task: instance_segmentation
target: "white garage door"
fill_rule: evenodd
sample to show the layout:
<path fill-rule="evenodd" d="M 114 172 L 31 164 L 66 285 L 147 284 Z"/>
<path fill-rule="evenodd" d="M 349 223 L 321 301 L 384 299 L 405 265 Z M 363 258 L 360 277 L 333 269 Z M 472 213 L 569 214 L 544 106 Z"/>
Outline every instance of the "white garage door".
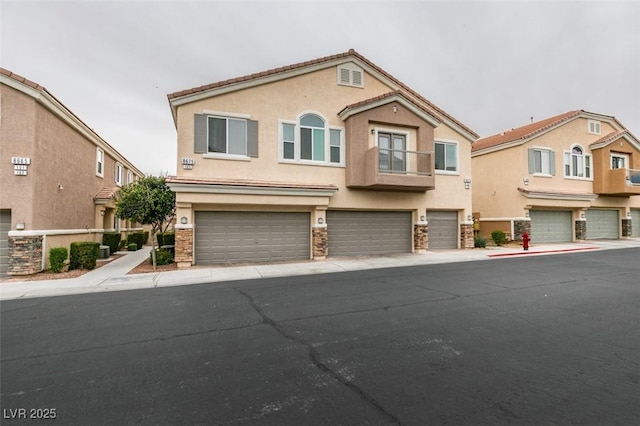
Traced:
<path fill-rule="evenodd" d="M 8 265 L 8 233 L 11 227 L 11 211 L 0 211 L 0 275 L 4 275 L 7 273 Z"/>
<path fill-rule="evenodd" d="M 538 243 L 550 243 L 571 242 L 573 239 L 573 232 L 572 213 L 569 211 L 550 211 L 530 210 L 531 226 L 531 242 L 535 244 Z"/>
<path fill-rule="evenodd" d="M 587 230 L 586 235 L 587 239 L 619 239 L 619 212 L 616 210 L 590 209 L 586 213 L 586 226 Z"/>
<path fill-rule="evenodd" d="M 412 251 L 412 229 L 411 212 L 361 211 L 327 211 L 327 221 L 328 255 L 333 256 L 366 255 L 408 253 Z"/>
<path fill-rule="evenodd" d="M 632 209 L 634 210 L 631 210 L 632 228 L 632 236 L 635 237 L 640 237 L 640 210 L 636 209 Z"/>
<path fill-rule="evenodd" d="M 458 213 L 455 211 L 427 211 L 428 233 L 428 249 L 457 249 L 458 247 L 459 234 L 458 229 Z"/>
<path fill-rule="evenodd" d="M 207 264 L 253 262 L 310 259 L 310 213 L 260 212 L 196 212 L 195 225 L 195 264 Z"/>

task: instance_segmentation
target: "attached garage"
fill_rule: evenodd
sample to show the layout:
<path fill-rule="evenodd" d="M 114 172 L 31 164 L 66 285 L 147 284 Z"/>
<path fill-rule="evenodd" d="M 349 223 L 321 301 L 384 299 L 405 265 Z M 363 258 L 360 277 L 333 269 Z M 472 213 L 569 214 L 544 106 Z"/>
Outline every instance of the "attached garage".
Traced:
<path fill-rule="evenodd" d="M 8 269 L 8 233 L 11 227 L 11 211 L 0 211 L 0 276 L 6 274 Z"/>
<path fill-rule="evenodd" d="M 552 243 L 571 242 L 573 239 L 573 224 L 571 211 L 554 211 L 530 210 L 531 228 L 531 239 L 532 243 Z"/>
<path fill-rule="evenodd" d="M 590 209 L 586 211 L 586 239 L 619 239 L 619 212 L 616 210 L 594 209 Z"/>
<path fill-rule="evenodd" d="M 640 237 L 640 210 L 638 209 L 632 209 L 631 212 L 632 226 L 632 234 L 630 234 L 634 237 Z"/>
<path fill-rule="evenodd" d="M 329 256 L 367 255 L 408 253 L 412 252 L 412 212 L 384 211 L 329 211 L 327 213 L 327 224 L 328 252 Z"/>
<path fill-rule="evenodd" d="M 218 264 L 251 262 L 298 260 L 310 259 L 310 214 L 299 212 L 225 212 L 197 211 L 195 217 L 195 264 Z"/>
<path fill-rule="evenodd" d="M 435 249 L 457 249 L 459 240 L 458 221 L 458 211 L 427 211 L 428 233 L 428 247 L 430 250 Z"/>

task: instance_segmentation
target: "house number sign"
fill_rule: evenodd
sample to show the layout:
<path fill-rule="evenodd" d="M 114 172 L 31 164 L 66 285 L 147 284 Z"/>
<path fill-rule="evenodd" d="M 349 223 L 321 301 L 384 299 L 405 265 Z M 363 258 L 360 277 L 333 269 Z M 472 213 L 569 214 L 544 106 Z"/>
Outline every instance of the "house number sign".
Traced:
<path fill-rule="evenodd" d="M 11 157 L 11 161 L 14 166 L 14 175 L 21 176 L 26 176 L 28 173 L 28 167 L 31 163 L 30 158 L 26 157 Z"/>

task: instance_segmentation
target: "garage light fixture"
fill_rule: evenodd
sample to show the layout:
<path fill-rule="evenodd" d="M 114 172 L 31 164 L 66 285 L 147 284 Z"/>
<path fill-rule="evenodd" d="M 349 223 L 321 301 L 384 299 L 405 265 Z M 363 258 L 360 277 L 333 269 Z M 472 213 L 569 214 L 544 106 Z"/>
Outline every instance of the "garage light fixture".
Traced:
<path fill-rule="evenodd" d="M 182 218 L 181 216 L 180 223 L 184 225 L 185 223 L 186 225 L 188 221 L 187 217 L 183 216 Z"/>
<path fill-rule="evenodd" d="M 322 225 L 324 223 L 324 219 L 321 217 L 320 216 L 317 220 L 318 224 Z"/>

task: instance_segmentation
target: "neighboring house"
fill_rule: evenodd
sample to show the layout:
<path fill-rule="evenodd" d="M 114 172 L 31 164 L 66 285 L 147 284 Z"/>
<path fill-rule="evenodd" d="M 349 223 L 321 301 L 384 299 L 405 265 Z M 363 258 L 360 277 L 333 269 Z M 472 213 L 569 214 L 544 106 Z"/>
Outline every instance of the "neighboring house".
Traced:
<path fill-rule="evenodd" d="M 473 248 L 470 151 L 477 134 L 358 53 L 351 51 L 179 92 L 168 95 L 178 136 L 178 174 L 166 180 L 177 197 L 176 259 L 180 267 L 203 264 L 310 259 L 341 256 L 421 252 L 432 248 Z"/>
<path fill-rule="evenodd" d="M 0 68 L 1 125 L 0 130 L 0 254 L 0 274 L 19 275 L 36 273 L 47 267 L 49 249 L 53 247 L 68 247 L 72 241 L 101 241 L 102 232 L 118 230 L 125 232 L 133 229 L 130 223 L 116 219 L 114 197 L 119 187 L 144 175 L 111 146 L 101 138 L 43 87 L 7 70 Z"/>
<path fill-rule="evenodd" d="M 472 154 L 474 191 L 473 196 L 474 217 L 479 220 L 480 234 L 487 236 L 494 230 L 502 230 L 510 234 L 514 240 L 519 240 L 525 231 L 529 233 L 533 243 L 562 242 L 590 239 L 614 239 L 640 235 L 640 141 L 614 117 L 576 110 L 475 141 Z"/>

